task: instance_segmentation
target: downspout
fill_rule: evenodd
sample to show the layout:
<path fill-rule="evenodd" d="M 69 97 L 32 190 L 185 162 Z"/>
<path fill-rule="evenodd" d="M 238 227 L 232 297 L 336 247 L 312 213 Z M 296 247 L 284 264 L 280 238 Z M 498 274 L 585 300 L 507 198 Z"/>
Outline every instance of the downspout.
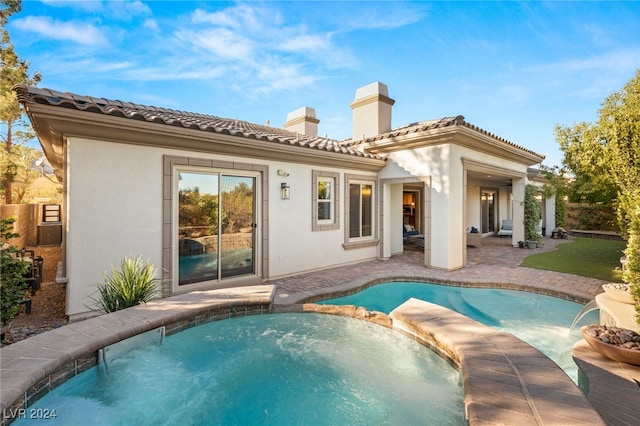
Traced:
<path fill-rule="evenodd" d="M 66 242 L 69 228 L 68 223 L 68 188 L 67 157 L 67 147 L 66 138 L 63 137 L 63 165 L 62 176 L 64 177 L 62 180 L 62 228 L 61 255 L 61 259 L 58 265 L 56 275 L 55 282 L 68 293 L 67 284 L 68 284 L 67 267 Z M 67 300 L 69 300 L 69 296 L 67 293 Z"/>

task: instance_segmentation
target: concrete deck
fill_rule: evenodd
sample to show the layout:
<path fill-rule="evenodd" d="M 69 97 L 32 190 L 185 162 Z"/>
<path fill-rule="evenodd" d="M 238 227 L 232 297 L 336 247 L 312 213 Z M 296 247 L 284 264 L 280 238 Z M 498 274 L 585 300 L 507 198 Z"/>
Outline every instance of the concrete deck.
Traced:
<path fill-rule="evenodd" d="M 10 409 L 24 408 L 58 384 L 96 364 L 96 351 L 100 348 L 139 333 L 164 325 L 170 332 L 211 320 L 274 310 L 302 310 L 302 303 L 351 292 L 373 283 L 393 279 L 405 279 L 473 286 L 493 286 L 534 291 L 583 302 L 590 300 L 601 291 L 602 281 L 570 275 L 519 267 L 521 260 L 531 253 L 550 250 L 566 240 L 544 239 L 545 247 L 534 250 L 512 248 L 509 239 L 490 238 L 484 240 L 481 248 L 468 248 L 468 264 L 466 268 L 450 272 L 427 269 L 422 264 L 422 251 L 410 250 L 389 260 L 377 260 L 271 281 L 268 285 L 191 293 L 151 302 L 145 305 L 76 323 L 39 335 L 0 349 L 1 367 L 0 408 L 5 416 Z M 470 320 L 438 306 L 443 312 L 436 314 L 420 311 L 395 313 L 398 327 L 419 337 L 426 343 L 439 341 L 438 347 L 458 358 L 465 384 L 465 397 L 470 424 L 584 424 L 585 415 L 590 418 L 589 424 L 604 424 L 587 400 L 558 367 L 548 367 L 549 359 L 536 355 L 537 351 L 519 340 L 483 326 L 468 324 Z M 612 397 L 606 404 L 615 404 L 616 397 Z M 510 366 L 511 372 L 503 372 L 504 366 Z"/>

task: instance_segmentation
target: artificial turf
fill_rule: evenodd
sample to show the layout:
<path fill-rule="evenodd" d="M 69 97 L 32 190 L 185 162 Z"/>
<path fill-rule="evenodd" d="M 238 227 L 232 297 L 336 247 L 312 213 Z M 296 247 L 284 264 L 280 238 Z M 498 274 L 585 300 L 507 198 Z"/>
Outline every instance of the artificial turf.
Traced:
<path fill-rule="evenodd" d="M 612 282 L 621 282 L 622 277 L 620 259 L 626 246 L 624 241 L 577 237 L 573 240 L 566 243 L 558 244 L 555 251 L 536 254 L 531 255 L 525 258 L 521 266 L 566 273 L 599 279 Z"/>

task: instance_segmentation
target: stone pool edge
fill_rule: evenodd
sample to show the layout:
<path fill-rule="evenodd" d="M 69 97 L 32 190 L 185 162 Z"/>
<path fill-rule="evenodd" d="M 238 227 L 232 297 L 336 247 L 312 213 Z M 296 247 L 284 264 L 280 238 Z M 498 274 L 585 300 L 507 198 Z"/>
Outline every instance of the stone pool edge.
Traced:
<path fill-rule="evenodd" d="M 360 278 L 346 283 L 331 287 L 318 288 L 293 294 L 284 294 L 276 292 L 273 304 L 274 311 L 279 312 L 300 309 L 299 305 L 351 295 L 375 285 L 390 282 L 399 282 L 403 281 L 470 288 L 487 288 L 509 290 L 516 290 L 550 296 L 582 304 L 585 304 L 594 299 L 581 292 L 562 290 L 548 286 L 519 284 L 510 282 L 464 280 L 458 279 L 438 279 L 417 275 L 398 275 L 376 274 Z"/>
<path fill-rule="evenodd" d="M 561 368 L 541 352 L 511 334 L 499 331 L 441 306 L 420 300 L 411 298 L 390 313 L 394 329 L 413 338 L 458 366 L 462 376 L 466 416 L 470 425 L 512 425 L 516 418 L 519 425 L 561 424 L 566 425 L 606 425 L 587 398 Z"/>
<path fill-rule="evenodd" d="M 3 426 L 13 421 L 21 409 L 28 407 L 51 390 L 70 378 L 97 365 L 97 351 L 106 346 L 164 325 L 167 335 L 214 320 L 270 312 L 275 289 L 273 284 L 202 291 L 196 291 L 162 299 L 155 299 L 145 304 L 66 325 L 61 327 L 0 348 L 0 407 Z"/>

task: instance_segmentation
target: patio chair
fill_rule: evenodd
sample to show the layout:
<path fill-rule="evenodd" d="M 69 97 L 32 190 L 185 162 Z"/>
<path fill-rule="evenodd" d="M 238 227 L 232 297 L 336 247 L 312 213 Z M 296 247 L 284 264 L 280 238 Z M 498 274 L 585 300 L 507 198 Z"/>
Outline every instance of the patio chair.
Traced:
<path fill-rule="evenodd" d="M 34 250 L 28 250 L 24 247 L 20 252 L 20 257 L 27 261 L 29 264 L 28 270 L 25 276 L 25 280 L 27 284 L 30 289 L 31 295 L 35 295 L 36 291 L 40 290 L 42 278 L 42 271 L 44 262 L 42 256 L 35 256 Z"/>
<path fill-rule="evenodd" d="M 498 232 L 498 236 L 512 236 L 513 234 L 513 225 L 512 220 L 504 219 L 506 220 L 502 220 L 501 228 Z"/>
<path fill-rule="evenodd" d="M 415 230 L 411 225 L 405 224 L 403 227 L 403 239 L 408 239 L 408 237 L 419 235 L 419 231 Z"/>

